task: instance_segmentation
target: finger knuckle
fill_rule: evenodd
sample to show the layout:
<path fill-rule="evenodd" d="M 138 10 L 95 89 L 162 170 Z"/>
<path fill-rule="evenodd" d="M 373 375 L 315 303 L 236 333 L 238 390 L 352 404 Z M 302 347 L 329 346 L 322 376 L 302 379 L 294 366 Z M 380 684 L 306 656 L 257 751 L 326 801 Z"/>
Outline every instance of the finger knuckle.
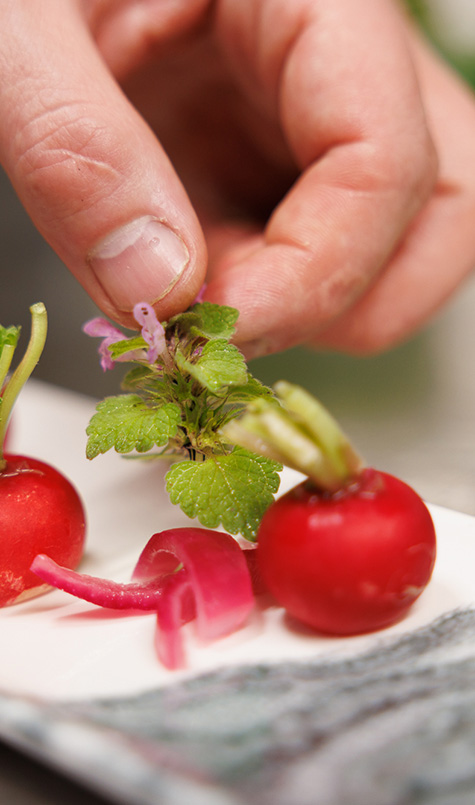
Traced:
<path fill-rule="evenodd" d="M 391 187 L 404 199 L 408 209 L 412 213 L 419 209 L 431 194 L 437 181 L 438 171 L 438 156 L 432 140 L 428 132 L 424 130 L 407 137 L 404 142 L 400 143 L 398 150 L 391 153 L 391 145 L 388 146 L 389 157 L 387 161 L 387 179 Z"/>
<path fill-rule="evenodd" d="M 120 180 L 121 172 L 104 155 L 117 154 L 117 144 L 113 142 L 110 128 L 89 110 L 80 106 L 64 105 L 41 112 L 17 131 L 14 146 L 14 159 L 16 178 L 28 202 L 37 206 L 42 203 L 52 217 L 64 219 L 93 204 L 97 194 L 101 195 Z"/>

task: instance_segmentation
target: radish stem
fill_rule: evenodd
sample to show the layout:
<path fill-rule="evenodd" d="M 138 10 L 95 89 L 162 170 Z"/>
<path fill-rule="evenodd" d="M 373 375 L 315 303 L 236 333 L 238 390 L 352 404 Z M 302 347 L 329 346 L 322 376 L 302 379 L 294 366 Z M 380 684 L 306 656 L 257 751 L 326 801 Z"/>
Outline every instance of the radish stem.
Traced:
<path fill-rule="evenodd" d="M 45 344 L 47 332 L 47 315 L 45 306 L 41 302 L 30 306 L 31 320 L 31 336 L 25 354 L 5 386 L 2 398 L 0 412 L 0 471 L 4 469 L 6 462 L 3 455 L 3 445 L 9 418 L 14 404 L 21 390 L 37 365 Z M 9 369 L 15 347 L 5 346 L 0 361 L 0 380 L 4 380 Z"/>
<path fill-rule="evenodd" d="M 279 406 L 274 400 L 259 399 L 249 404 L 244 414 L 226 424 L 222 429 L 223 434 L 230 442 L 244 447 L 261 455 L 272 458 L 289 467 L 299 471 L 311 478 L 319 489 L 335 492 L 359 477 L 364 467 L 364 463 L 336 421 L 318 400 L 298 386 L 280 380 L 274 387 Z"/>
<path fill-rule="evenodd" d="M 2 389 L 10 368 L 10 367 L 15 350 L 15 346 L 9 344 L 5 344 L 1 353 L 0 358 L 0 390 Z"/>

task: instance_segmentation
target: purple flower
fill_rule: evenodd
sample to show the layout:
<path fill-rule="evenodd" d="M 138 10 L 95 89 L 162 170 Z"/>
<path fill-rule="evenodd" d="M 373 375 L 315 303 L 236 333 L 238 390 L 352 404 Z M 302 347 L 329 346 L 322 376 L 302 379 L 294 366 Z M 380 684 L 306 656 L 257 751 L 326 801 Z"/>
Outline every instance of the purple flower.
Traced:
<path fill-rule="evenodd" d="M 103 339 L 98 349 L 101 365 L 104 371 L 113 368 L 116 362 L 126 362 L 132 360 L 145 360 L 150 364 L 155 362 L 159 354 L 166 353 L 167 348 L 164 328 L 158 321 L 152 307 L 146 303 L 138 303 L 134 308 L 134 316 L 137 322 L 141 327 L 141 335 L 149 346 L 149 350 L 139 349 L 132 349 L 113 359 L 110 352 L 109 347 L 116 342 L 126 340 L 124 333 L 104 318 L 95 318 L 85 323 L 82 329 L 88 336 L 99 337 Z"/>
<path fill-rule="evenodd" d="M 146 357 L 149 363 L 154 363 L 159 355 L 165 352 L 167 348 L 164 328 L 157 319 L 155 312 L 149 304 L 143 302 L 135 305 L 133 311 L 134 317 L 141 328 L 141 333 L 143 338 L 149 346 Z"/>
<path fill-rule="evenodd" d="M 114 361 L 109 350 L 110 345 L 119 341 L 124 340 L 124 334 L 117 328 L 104 318 L 97 317 L 85 323 L 82 328 L 85 333 L 90 336 L 103 338 L 98 350 L 100 357 L 100 361 L 103 371 L 114 368 Z"/>
<path fill-rule="evenodd" d="M 201 288 L 193 302 L 192 305 L 203 302 L 204 295 L 206 291 L 207 287 L 207 283 L 204 283 Z"/>

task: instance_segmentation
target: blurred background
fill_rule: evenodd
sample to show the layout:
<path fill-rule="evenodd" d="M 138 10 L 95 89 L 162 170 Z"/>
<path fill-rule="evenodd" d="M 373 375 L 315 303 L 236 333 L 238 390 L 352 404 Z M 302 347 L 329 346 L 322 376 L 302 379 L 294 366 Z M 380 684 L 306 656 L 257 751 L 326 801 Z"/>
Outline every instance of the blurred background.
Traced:
<path fill-rule="evenodd" d="M 473 370 L 474 340 L 475 282 L 473 278 L 460 291 L 453 301 L 429 327 L 409 342 L 383 355 L 359 359 L 337 354 L 319 353 L 300 348 L 252 362 L 251 371 L 264 382 L 270 384 L 281 378 L 304 385 L 324 402 L 345 427 L 368 462 L 401 476 L 430 501 L 475 515 L 475 374 Z M 97 359 L 97 341 L 82 334 L 81 323 L 99 313 L 91 301 L 35 230 L 18 201 L 5 175 L 0 172 L 0 240 L 1 252 L 0 285 L 0 322 L 4 325 L 21 324 L 24 329 L 21 343 L 25 346 L 29 329 L 29 305 L 43 300 L 49 312 L 49 336 L 43 357 L 34 375 L 37 379 L 95 397 L 118 393 L 122 370 L 103 373 Z M 475 1 L 469 0 L 413 0 L 409 5 L 443 55 L 471 82 L 475 84 Z"/>

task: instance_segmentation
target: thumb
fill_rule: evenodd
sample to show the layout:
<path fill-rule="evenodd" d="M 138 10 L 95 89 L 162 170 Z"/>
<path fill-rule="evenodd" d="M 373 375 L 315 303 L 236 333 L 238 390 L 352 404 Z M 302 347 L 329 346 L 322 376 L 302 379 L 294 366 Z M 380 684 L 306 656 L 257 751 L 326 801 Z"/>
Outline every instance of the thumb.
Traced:
<path fill-rule="evenodd" d="M 147 125 L 126 99 L 104 65 L 75 4 L 52 0 L 35 6 L 19 1 L 4 11 L 0 82 L 0 159 L 18 195 L 40 232 L 106 315 L 126 324 L 133 324 L 132 308 L 139 300 L 151 303 L 162 319 L 189 305 L 202 285 L 206 263 L 206 249 L 201 229 L 187 196 L 168 159 Z"/>

